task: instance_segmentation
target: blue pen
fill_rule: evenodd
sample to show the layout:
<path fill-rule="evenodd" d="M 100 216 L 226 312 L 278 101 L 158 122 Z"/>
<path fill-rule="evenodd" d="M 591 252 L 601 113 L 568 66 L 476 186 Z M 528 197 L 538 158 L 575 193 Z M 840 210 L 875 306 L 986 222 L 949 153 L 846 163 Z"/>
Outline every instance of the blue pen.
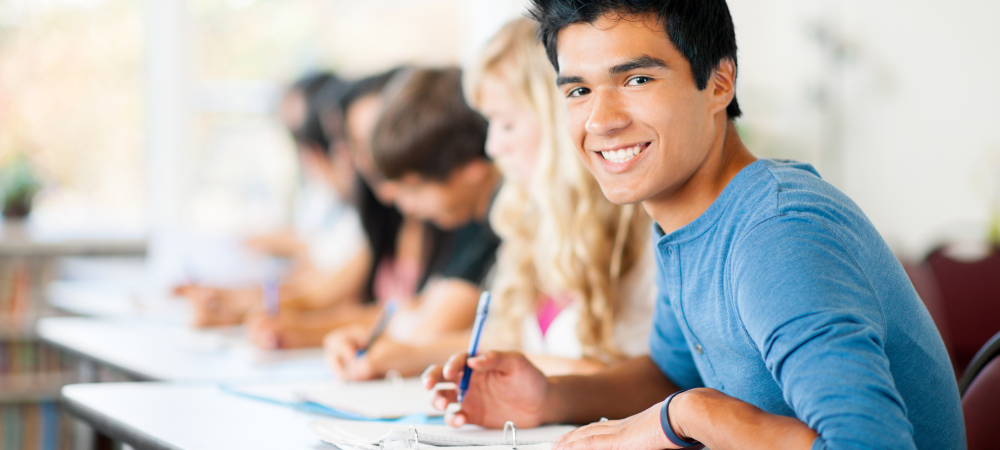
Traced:
<path fill-rule="evenodd" d="M 468 359 L 476 356 L 478 350 L 478 346 L 487 314 L 491 297 L 489 291 L 484 291 L 481 296 L 478 305 L 476 317 L 473 328 L 473 332 L 468 351 Z M 457 399 L 460 404 L 462 402 L 468 389 L 470 380 L 472 375 L 472 370 L 466 363 L 461 381 L 459 386 Z"/>
<path fill-rule="evenodd" d="M 390 300 L 383 309 L 373 325 L 367 345 L 356 352 L 356 358 L 360 358 L 365 354 L 384 331 L 390 319 L 396 310 L 397 306 L 396 301 Z"/>
<path fill-rule="evenodd" d="M 280 306 L 279 304 L 280 282 L 276 277 L 265 279 L 262 288 L 263 292 L 264 308 L 267 315 L 273 317 L 278 315 Z"/>

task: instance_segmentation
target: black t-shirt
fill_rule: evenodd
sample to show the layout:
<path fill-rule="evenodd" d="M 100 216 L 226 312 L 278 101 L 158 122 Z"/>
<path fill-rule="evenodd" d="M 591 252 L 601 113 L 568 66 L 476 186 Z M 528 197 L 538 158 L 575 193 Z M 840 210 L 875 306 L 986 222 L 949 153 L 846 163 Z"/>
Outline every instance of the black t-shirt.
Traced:
<path fill-rule="evenodd" d="M 492 230 L 487 223 L 472 222 L 456 230 L 446 232 L 436 231 L 435 242 L 436 248 L 432 250 L 433 256 L 427 272 L 430 277 L 455 278 L 464 280 L 476 286 L 481 286 L 492 269 L 496 261 L 496 253 L 500 243 L 500 239 Z"/>
<path fill-rule="evenodd" d="M 500 241 L 488 224 L 475 221 L 455 230 L 443 231 L 426 224 L 425 244 L 428 252 L 424 271 L 416 290 L 421 291 L 431 277 L 454 278 L 461 279 L 481 287 L 495 264 L 497 251 Z M 403 217 L 394 207 L 382 205 L 365 182 L 359 176 L 356 181 L 356 195 L 355 204 L 358 209 L 374 257 L 370 265 L 368 279 L 365 285 L 365 298 L 373 302 L 374 296 L 373 285 L 378 264 L 385 258 L 393 258 L 399 230 L 403 222 Z"/>

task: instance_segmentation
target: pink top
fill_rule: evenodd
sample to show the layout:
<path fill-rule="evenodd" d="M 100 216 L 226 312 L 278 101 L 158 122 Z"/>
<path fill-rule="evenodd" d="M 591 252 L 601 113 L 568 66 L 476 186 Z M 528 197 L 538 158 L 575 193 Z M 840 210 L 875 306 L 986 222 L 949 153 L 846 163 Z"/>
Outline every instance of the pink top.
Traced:
<path fill-rule="evenodd" d="M 557 299 L 550 296 L 545 296 L 544 300 L 536 311 L 537 320 L 543 337 L 545 336 L 549 327 L 562 311 L 572 302 L 572 298 L 567 295 L 562 295 Z"/>

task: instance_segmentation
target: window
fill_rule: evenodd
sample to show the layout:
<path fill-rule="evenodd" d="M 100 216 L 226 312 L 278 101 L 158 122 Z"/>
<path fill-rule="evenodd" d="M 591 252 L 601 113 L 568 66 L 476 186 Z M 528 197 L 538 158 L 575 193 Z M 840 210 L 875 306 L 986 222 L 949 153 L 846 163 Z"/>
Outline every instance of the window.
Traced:
<path fill-rule="evenodd" d="M 46 183 L 46 189 L 36 198 L 34 220 L 44 227 L 99 229 L 141 229 L 145 218 L 143 132 L 142 57 L 144 36 L 141 1 L 135 0 L 0 0 L 0 162 L 19 153 L 27 156 Z"/>

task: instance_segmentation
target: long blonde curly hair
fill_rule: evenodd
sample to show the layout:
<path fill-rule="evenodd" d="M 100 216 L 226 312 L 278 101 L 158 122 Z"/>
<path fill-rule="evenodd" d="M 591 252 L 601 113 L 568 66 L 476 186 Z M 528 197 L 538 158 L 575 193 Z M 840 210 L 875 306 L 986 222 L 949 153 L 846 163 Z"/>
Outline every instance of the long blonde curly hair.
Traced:
<path fill-rule="evenodd" d="M 623 357 L 613 340 L 616 316 L 622 303 L 620 277 L 636 267 L 648 244 L 651 221 L 644 210 L 633 205 L 619 206 L 607 200 L 596 181 L 580 161 L 567 130 L 562 96 L 555 84 L 556 75 L 536 37 L 537 27 L 534 21 L 521 17 L 507 23 L 487 45 L 481 57 L 466 69 L 464 84 L 467 100 L 473 107 L 480 108 L 480 91 L 485 77 L 496 76 L 518 93 L 521 102 L 535 112 L 541 127 L 541 140 L 535 172 L 532 176 L 529 191 L 516 182 L 504 182 L 491 211 L 490 220 L 495 231 L 502 239 L 493 288 L 495 313 L 490 315 L 489 344 L 496 348 L 520 348 L 521 323 L 536 311 L 543 293 L 569 294 L 581 306 L 577 332 L 585 358 L 608 362 Z"/>

